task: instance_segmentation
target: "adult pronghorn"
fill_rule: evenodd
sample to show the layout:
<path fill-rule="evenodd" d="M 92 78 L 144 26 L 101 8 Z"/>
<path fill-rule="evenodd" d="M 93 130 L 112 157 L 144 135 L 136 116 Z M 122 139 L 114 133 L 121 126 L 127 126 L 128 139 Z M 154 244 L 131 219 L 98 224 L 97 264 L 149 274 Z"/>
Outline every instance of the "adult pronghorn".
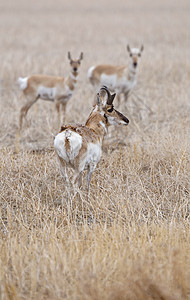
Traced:
<path fill-rule="evenodd" d="M 54 145 L 58 158 L 62 175 L 63 175 L 68 183 L 67 166 L 73 168 L 75 172 L 73 179 L 73 183 L 78 179 L 79 187 L 81 183 L 81 176 L 83 170 L 87 169 L 87 182 L 88 190 L 93 171 L 95 170 L 97 165 L 100 160 L 102 152 L 102 146 L 103 140 L 105 136 L 110 125 L 127 125 L 130 121 L 122 114 L 114 109 L 113 102 L 116 94 L 111 95 L 107 87 L 103 86 L 97 95 L 97 99 L 92 111 L 87 120 L 85 125 L 75 124 L 62 126 L 60 132 L 56 136 L 54 140 Z"/>
<path fill-rule="evenodd" d="M 35 102 L 39 99 L 41 99 L 55 102 L 58 115 L 60 111 L 60 105 L 62 106 L 63 116 L 65 115 L 66 105 L 68 101 L 71 97 L 75 88 L 77 81 L 78 71 L 81 61 L 83 58 L 83 53 L 81 52 L 79 59 L 72 59 L 69 51 L 68 53 L 68 59 L 70 60 L 71 70 L 69 75 L 67 78 L 54 76 L 40 75 L 32 75 L 28 77 L 18 79 L 18 82 L 24 94 L 27 99 L 27 103 L 21 108 L 20 112 L 20 116 L 19 123 L 21 129 L 22 127 L 23 117 L 26 117 L 28 111 Z"/>
<path fill-rule="evenodd" d="M 129 93 L 135 86 L 137 82 L 137 75 L 138 65 L 139 59 L 144 48 L 142 44 L 141 49 L 137 48 L 132 48 L 131 49 L 129 45 L 127 45 L 127 49 L 129 53 L 130 60 L 129 61 L 129 65 L 127 66 L 102 65 L 94 66 L 90 67 L 88 71 L 88 77 L 91 83 L 96 86 L 106 85 L 111 91 L 115 91 L 117 94 L 118 100 L 120 103 L 120 94 L 124 94 L 125 101 L 126 100 L 127 100 Z"/>

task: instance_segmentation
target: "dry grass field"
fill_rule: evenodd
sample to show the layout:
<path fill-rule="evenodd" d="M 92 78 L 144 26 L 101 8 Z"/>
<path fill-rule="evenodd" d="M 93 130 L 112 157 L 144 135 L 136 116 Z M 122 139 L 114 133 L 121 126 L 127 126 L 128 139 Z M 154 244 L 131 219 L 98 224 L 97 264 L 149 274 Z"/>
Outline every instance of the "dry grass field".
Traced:
<path fill-rule="evenodd" d="M 190 299 L 190 95 L 190 0 L 169 0 L 163 1 L 139 0 L 135 1 L 123 0 L 116 1 L 112 0 L 93 1 L 81 0 L 36 0 L 32 1 L 20 0 L 0 0 L 0 300 L 27 299 L 46 300 L 70 299 L 77 300 L 147 300 L 152 299 L 161 300 Z M 67 107 L 66 122 L 85 122 L 92 108 L 95 92 L 87 79 L 87 71 L 90 66 L 99 63 L 128 64 L 128 55 L 126 49 L 127 42 L 132 46 L 145 45 L 140 67 L 138 85 L 126 104 L 122 103 L 118 109 L 130 119 L 130 125 L 126 128 L 111 130 L 105 141 L 102 158 L 92 178 L 90 196 L 87 200 L 86 189 L 68 191 L 60 174 L 53 146 L 53 135 L 58 132 L 55 125 L 57 117 L 53 103 L 40 100 L 29 111 L 25 126 L 19 137 L 18 132 L 19 110 L 25 102 L 17 85 L 17 77 L 38 73 L 54 75 L 67 75 L 69 71 L 68 50 L 76 58 L 83 50 L 84 56 L 81 66 L 77 88 Z"/>

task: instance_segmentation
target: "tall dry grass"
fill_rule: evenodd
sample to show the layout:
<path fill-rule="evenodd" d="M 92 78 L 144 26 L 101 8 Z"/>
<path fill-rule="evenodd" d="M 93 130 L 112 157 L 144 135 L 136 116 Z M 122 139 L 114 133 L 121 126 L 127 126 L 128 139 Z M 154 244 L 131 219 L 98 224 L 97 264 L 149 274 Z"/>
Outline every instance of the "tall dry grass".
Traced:
<path fill-rule="evenodd" d="M 190 167 L 190 152 L 189 141 L 190 133 L 189 40 L 190 25 L 188 0 L 177 1 L 153 2 L 149 0 L 139 0 L 133 3 L 126 1 L 117 2 L 104 0 L 100 2 L 48 0 L 29 3 L 23 0 L 0 1 L 0 192 L 0 299 L 73 299 L 77 300 L 92 299 L 118 300 L 125 299 L 189 299 L 190 266 L 190 185 L 189 181 Z M 88 200 L 85 189 L 78 191 L 76 186 L 73 190 L 67 190 L 59 171 L 54 151 L 52 134 L 56 133 L 56 115 L 53 104 L 40 101 L 33 106 L 29 112 L 25 129 L 18 136 L 18 121 L 19 111 L 25 100 L 21 98 L 16 81 L 18 76 L 25 76 L 32 73 L 42 73 L 56 75 L 69 73 L 68 51 L 77 56 L 80 52 L 84 52 L 78 86 L 75 94 L 68 104 L 66 122 L 84 122 L 90 112 L 95 94 L 86 77 L 88 67 L 96 63 L 126 63 L 128 58 L 125 49 L 127 43 L 134 45 L 144 44 L 145 48 L 142 57 L 137 88 L 126 104 L 122 103 L 120 109 L 130 120 L 129 128 L 112 130 L 105 142 L 102 159 L 92 178 L 90 196 Z"/>

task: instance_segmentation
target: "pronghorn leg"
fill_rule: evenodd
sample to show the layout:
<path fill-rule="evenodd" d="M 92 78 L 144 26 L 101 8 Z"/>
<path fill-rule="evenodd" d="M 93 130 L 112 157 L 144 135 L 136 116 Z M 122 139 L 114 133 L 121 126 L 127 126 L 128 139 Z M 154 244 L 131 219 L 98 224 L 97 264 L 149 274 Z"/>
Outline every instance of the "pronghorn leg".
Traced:
<path fill-rule="evenodd" d="M 61 124 L 60 117 L 60 101 L 59 100 L 55 100 L 55 105 L 57 112 L 57 113 L 58 118 L 57 123 L 59 129 Z"/>
<path fill-rule="evenodd" d="M 90 184 L 93 172 L 95 170 L 96 166 L 96 164 L 93 164 L 89 166 L 87 174 L 87 202 L 91 201 L 90 200 L 91 191 L 90 190 Z"/>
<path fill-rule="evenodd" d="M 66 103 L 61 103 L 62 113 L 61 122 L 64 123 L 65 123 L 66 111 Z"/>
<path fill-rule="evenodd" d="M 58 161 L 60 166 L 61 175 L 62 175 L 67 185 L 68 187 L 69 185 L 69 179 L 67 173 L 67 169 L 66 164 L 63 159 L 62 159 L 58 157 Z"/>
<path fill-rule="evenodd" d="M 77 171 L 76 172 L 73 177 L 72 182 L 74 184 L 76 184 L 77 180 L 79 185 L 81 182 L 81 174 L 82 176 L 81 172 Z"/>
<path fill-rule="evenodd" d="M 19 122 L 19 128 L 22 129 L 23 118 L 27 118 L 26 117 L 28 111 L 31 107 L 39 98 L 39 96 L 37 96 L 34 100 L 33 98 L 28 101 L 27 102 L 21 109 L 20 111 Z"/>
<path fill-rule="evenodd" d="M 89 192 L 91 177 L 92 179 L 92 173 L 94 173 L 89 171 L 87 175 L 87 188 Z"/>
<path fill-rule="evenodd" d="M 127 102 L 129 95 L 129 91 L 125 93 L 124 94 L 124 101 Z"/>
<path fill-rule="evenodd" d="M 66 165 L 65 164 L 64 170 L 62 167 L 61 169 L 61 173 L 63 177 L 64 178 L 67 185 L 69 186 L 69 178 L 68 177 Z"/>
<path fill-rule="evenodd" d="M 80 189 L 82 185 L 82 173 L 80 173 L 78 177 L 78 185 Z"/>
<path fill-rule="evenodd" d="M 57 112 L 58 114 L 60 111 L 60 101 L 56 100 L 55 104 Z"/>
<path fill-rule="evenodd" d="M 82 173 L 80 171 L 76 171 L 76 172 L 73 177 L 72 180 L 73 187 L 72 185 L 73 192 L 73 196 L 77 196 L 77 199 L 79 203 L 80 197 L 79 188 L 80 190 L 82 179 L 81 181 L 82 177 Z M 76 186 L 77 180 L 78 182 L 78 186 Z"/>
<path fill-rule="evenodd" d="M 88 169 L 87 178 L 87 187 L 89 193 L 90 184 L 92 176 L 92 174 L 96 168 L 96 164 L 95 163 L 91 163 L 91 164 Z"/>

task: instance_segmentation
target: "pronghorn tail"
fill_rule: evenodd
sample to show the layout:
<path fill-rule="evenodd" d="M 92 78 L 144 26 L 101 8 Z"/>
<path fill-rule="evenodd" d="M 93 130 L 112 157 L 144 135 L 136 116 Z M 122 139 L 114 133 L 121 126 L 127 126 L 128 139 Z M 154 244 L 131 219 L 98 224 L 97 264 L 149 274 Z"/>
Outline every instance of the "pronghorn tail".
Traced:
<path fill-rule="evenodd" d="M 21 90 L 25 90 L 27 87 L 27 85 L 28 77 L 23 78 L 21 77 L 18 78 L 18 83 L 20 87 Z"/>
<path fill-rule="evenodd" d="M 91 79 L 92 78 L 92 74 L 95 67 L 96 66 L 93 66 L 89 68 L 88 71 L 88 78 Z"/>

